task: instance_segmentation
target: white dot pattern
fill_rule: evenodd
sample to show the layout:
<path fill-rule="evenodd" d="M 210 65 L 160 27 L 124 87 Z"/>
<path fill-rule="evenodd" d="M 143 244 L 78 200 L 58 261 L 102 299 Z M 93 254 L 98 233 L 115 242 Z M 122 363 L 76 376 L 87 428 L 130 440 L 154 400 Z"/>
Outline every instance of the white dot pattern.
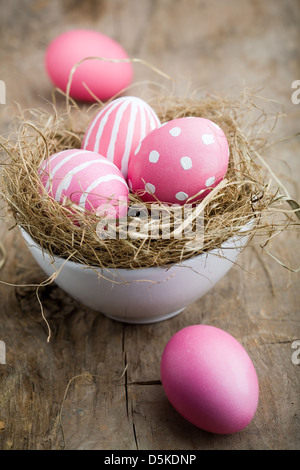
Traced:
<path fill-rule="evenodd" d="M 154 194 L 156 189 L 154 185 L 150 183 L 146 183 L 145 186 L 145 190 L 150 194 Z"/>
<path fill-rule="evenodd" d="M 207 186 L 205 187 L 209 187 L 213 185 L 215 181 L 215 177 L 213 176 L 207 179 L 205 185 Z"/>
<path fill-rule="evenodd" d="M 192 167 L 192 161 L 190 157 L 186 156 L 185 156 L 181 158 L 180 163 L 183 169 L 186 170 L 191 169 Z"/>
<path fill-rule="evenodd" d="M 181 191 L 179 192 L 177 192 L 175 196 L 177 200 L 182 201 L 186 200 L 188 198 L 188 194 L 184 193 L 186 192 Z"/>
<path fill-rule="evenodd" d="M 152 150 L 149 155 L 149 161 L 152 163 L 157 163 L 157 160 L 158 162 L 160 156 L 158 152 L 156 150 Z"/>
<path fill-rule="evenodd" d="M 181 133 L 181 128 L 176 126 L 176 127 L 171 128 L 169 131 L 170 135 L 174 137 L 176 137 L 180 135 Z"/>

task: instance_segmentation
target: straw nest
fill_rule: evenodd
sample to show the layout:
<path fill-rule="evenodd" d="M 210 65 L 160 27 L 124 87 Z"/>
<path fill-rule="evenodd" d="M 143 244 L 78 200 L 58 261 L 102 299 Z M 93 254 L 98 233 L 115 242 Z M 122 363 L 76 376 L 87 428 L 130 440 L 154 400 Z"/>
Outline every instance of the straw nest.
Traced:
<path fill-rule="evenodd" d="M 246 99 L 226 99 L 214 96 L 197 97 L 156 96 L 147 102 L 154 108 L 162 122 L 185 116 L 198 116 L 210 119 L 219 125 L 226 134 L 230 148 L 230 159 L 228 171 L 224 180 L 205 198 L 194 205 L 189 213 L 189 223 L 196 224 L 201 218 L 204 229 L 199 240 L 199 233 L 176 237 L 181 228 L 175 215 L 163 204 L 161 212 L 170 217 L 161 221 L 170 224 L 170 236 L 164 238 L 164 230 L 161 226 L 153 238 L 150 228 L 146 235 L 139 234 L 138 228 L 129 230 L 127 237 L 106 238 L 99 233 L 99 219 L 92 213 L 84 212 L 66 200 L 63 206 L 40 190 L 40 182 L 37 169 L 42 161 L 52 154 L 65 149 L 80 148 L 85 131 L 93 115 L 99 111 L 100 103 L 90 108 L 80 107 L 67 100 L 67 109 L 60 114 L 53 103 L 50 112 L 35 110 L 22 111 L 21 116 L 13 122 L 18 124 L 13 135 L 0 141 L 6 155 L 1 164 L 1 196 L 15 225 L 22 226 L 42 248 L 51 254 L 92 267 L 140 268 L 169 265 L 216 248 L 233 236 L 239 234 L 242 227 L 252 221 L 248 228 L 250 235 L 263 234 L 266 242 L 276 230 L 280 231 L 297 224 L 295 214 L 299 216 L 299 206 L 284 193 L 279 185 L 271 183 L 273 172 L 263 159 L 267 143 L 261 128 L 267 125 L 270 132 L 270 118 Z M 127 219 L 127 226 L 139 227 L 141 221 L 138 213 Z M 130 206 L 142 203 L 137 195 L 130 194 Z M 151 204 L 143 203 L 147 210 L 151 211 Z M 272 217 L 281 215 L 279 223 Z"/>

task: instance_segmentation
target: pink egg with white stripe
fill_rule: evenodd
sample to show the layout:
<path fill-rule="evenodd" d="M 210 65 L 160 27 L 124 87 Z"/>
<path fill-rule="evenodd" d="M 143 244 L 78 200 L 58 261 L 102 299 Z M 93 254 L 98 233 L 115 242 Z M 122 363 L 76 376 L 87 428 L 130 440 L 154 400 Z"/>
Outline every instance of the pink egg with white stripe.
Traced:
<path fill-rule="evenodd" d="M 58 202 L 63 204 L 66 198 L 87 211 L 94 212 L 100 215 L 104 215 L 110 218 L 126 217 L 128 206 L 128 198 L 129 190 L 126 181 L 118 168 L 104 157 L 95 152 L 79 149 L 68 149 L 52 155 L 41 163 L 38 171 L 42 183 L 48 194 Z"/>
<path fill-rule="evenodd" d="M 172 120 L 162 125 L 147 135 L 130 158 L 128 173 L 128 184 L 134 193 L 138 191 L 143 201 L 154 201 L 159 200 L 163 202 L 182 205 L 187 202 L 193 202 L 198 199 L 203 199 L 224 177 L 228 168 L 229 156 L 229 148 L 227 139 L 221 128 L 209 119 L 196 117 L 186 117 Z"/>
<path fill-rule="evenodd" d="M 128 161 L 143 138 L 154 129 L 160 127 L 160 121 L 154 110 L 142 99 L 135 97 L 121 97 L 104 106 L 97 114 L 89 125 L 82 142 L 82 149 L 94 151 L 99 153 L 104 156 L 118 167 L 125 178 L 127 178 L 128 168 Z"/>

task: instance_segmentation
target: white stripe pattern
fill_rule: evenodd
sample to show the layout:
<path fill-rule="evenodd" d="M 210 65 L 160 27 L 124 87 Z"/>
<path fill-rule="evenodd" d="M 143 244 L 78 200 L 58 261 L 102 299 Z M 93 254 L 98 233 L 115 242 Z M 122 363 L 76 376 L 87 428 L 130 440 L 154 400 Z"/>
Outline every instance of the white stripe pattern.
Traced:
<path fill-rule="evenodd" d="M 125 111 L 129 106 L 130 103 L 128 101 L 124 101 L 119 108 L 116 115 L 114 125 L 112 129 L 110 140 L 108 148 L 106 157 L 111 161 L 113 162 L 114 158 L 115 148 L 118 133 L 122 118 Z"/>
<path fill-rule="evenodd" d="M 127 187 L 125 180 L 121 177 L 117 175 L 106 175 L 101 177 L 100 177 L 91 184 L 81 196 L 79 203 L 80 206 L 85 207 L 86 201 L 87 196 L 98 186 L 103 183 L 105 183 L 113 181 L 118 181 L 125 185 Z M 111 197 L 115 197 L 115 194 L 112 194 Z"/>
<path fill-rule="evenodd" d="M 100 124 L 99 129 L 97 133 L 95 143 L 93 149 L 94 151 L 98 152 L 99 150 L 99 145 L 101 137 L 103 133 L 104 129 L 105 126 L 108 121 L 110 114 L 118 107 L 119 103 L 113 103 L 108 110 L 105 115 L 103 119 L 101 121 L 101 115 L 100 118 Z"/>
<path fill-rule="evenodd" d="M 102 128 L 102 132 L 107 121 L 109 116 L 114 109 L 118 106 L 117 102 L 113 103 L 111 104 L 113 105 L 108 105 L 101 110 L 96 116 L 92 122 L 90 126 L 84 139 L 84 144 L 83 149 L 90 149 L 91 151 L 91 147 L 89 144 L 89 140 L 92 133 L 95 127 L 98 123 L 100 120 L 100 125 L 99 129 Z M 98 145 L 96 140 L 94 147 L 93 145 L 93 151 L 97 151 L 97 147 Z M 105 115 L 103 120 L 101 120 L 101 119 L 103 115 Z M 100 140 L 101 134 L 100 132 L 99 136 L 99 140 Z"/>
<path fill-rule="evenodd" d="M 130 157 L 134 152 L 136 148 L 146 135 L 154 129 L 160 126 L 160 121 L 152 108 L 142 99 L 135 97 L 122 97 L 113 101 L 100 110 L 91 123 L 84 137 L 82 145 L 83 149 L 95 151 L 107 158 L 119 168 L 126 179 L 128 170 L 128 164 Z"/>
<path fill-rule="evenodd" d="M 126 138 L 125 147 L 121 162 L 121 170 L 122 174 L 127 173 L 129 156 L 130 156 L 130 152 L 132 147 L 132 143 L 134 135 L 134 125 L 138 111 L 138 109 L 135 103 L 132 103 L 132 108 L 130 117 L 130 121 L 128 125 L 128 130 Z M 140 112 L 141 116 L 143 114 L 143 110 L 141 108 Z M 141 123 L 142 125 L 142 120 Z"/>
<path fill-rule="evenodd" d="M 57 189 L 55 196 L 55 200 L 60 201 L 61 197 L 63 191 L 67 191 L 74 176 L 81 171 L 85 169 L 91 165 L 95 163 L 99 163 L 99 159 L 97 160 L 93 160 L 87 161 L 75 167 L 70 171 L 68 173 L 58 186 Z M 103 162 L 104 164 L 107 162 Z"/>
<path fill-rule="evenodd" d="M 98 210 L 99 205 L 107 207 L 114 206 L 113 214 L 117 217 L 126 215 L 129 189 L 125 179 L 119 169 L 114 164 L 104 157 L 95 152 L 86 150 L 68 149 L 53 155 L 41 163 L 38 171 L 40 176 L 41 182 L 48 193 L 52 197 L 58 202 L 64 204 L 65 198 L 71 200 L 74 204 L 81 205 L 87 210 Z M 125 201 L 122 207 L 111 202 L 112 198 Z M 44 170 L 47 166 L 48 171 Z"/>
<path fill-rule="evenodd" d="M 52 167 L 51 172 L 49 175 L 49 179 L 45 187 L 45 188 L 48 192 L 51 183 L 53 180 L 53 178 L 56 173 L 62 166 L 73 158 L 83 152 L 79 150 L 69 155 L 58 163 L 56 166 Z M 52 157 L 51 158 L 51 165 L 56 158 L 61 156 L 62 152 L 59 152 L 61 153 L 55 155 Z"/>

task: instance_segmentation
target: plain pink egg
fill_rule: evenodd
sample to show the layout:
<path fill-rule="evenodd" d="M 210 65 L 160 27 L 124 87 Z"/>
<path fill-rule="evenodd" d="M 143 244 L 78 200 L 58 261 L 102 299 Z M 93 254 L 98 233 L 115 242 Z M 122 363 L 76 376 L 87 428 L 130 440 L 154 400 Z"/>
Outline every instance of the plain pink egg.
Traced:
<path fill-rule="evenodd" d="M 128 59 L 128 56 L 124 49 L 113 39 L 97 31 L 85 29 L 75 29 L 61 34 L 54 39 L 49 45 L 46 51 L 45 62 L 46 60 L 46 68 L 50 78 L 55 86 L 66 92 L 70 73 L 74 65 L 83 59 L 89 57 L 103 57 L 107 59 Z M 131 84 L 133 76 L 133 70 L 130 62 L 124 62 L 114 63 L 106 61 L 92 60 L 87 60 L 78 66 L 73 76 L 70 92 L 70 96 L 77 100 L 91 102 L 96 100 L 93 97 L 83 85 L 84 82 L 95 96 L 100 100 L 105 101 L 120 92 Z"/>
<path fill-rule="evenodd" d="M 153 109 L 142 99 L 128 96 L 119 98 L 114 100 L 105 106 L 99 111 L 90 124 L 85 134 L 82 144 L 83 149 L 91 150 L 97 152 L 106 157 L 116 165 L 121 171 L 125 178 L 127 178 L 129 158 L 132 156 L 136 148 L 146 135 L 154 129 L 160 126 L 160 121 Z"/>
<path fill-rule="evenodd" d="M 186 117 L 169 121 L 153 131 L 145 137 L 129 161 L 128 176 L 128 183 L 133 192 L 144 191 L 144 196 L 141 192 L 141 198 L 145 201 L 153 201 L 157 199 L 165 203 L 182 204 L 195 200 L 194 196 L 203 191 L 196 199 L 203 199 L 224 177 L 228 168 L 229 156 L 229 148 L 227 139 L 221 128 L 211 120 L 195 117 Z"/>
<path fill-rule="evenodd" d="M 247 426 L 254 416 L 257 408 L 259 396 L 259 388 L 257 375 L 253 364 L 248 354 L 241 344 L 232 336 L 223 330 L 210 325 L 193 325 L 178 331 L 169 341 L 164 349 L 161 361 L 161 374 L 162 384 L 169 401 L 182 416 L 196 426 L 202 429 L 213 433 L 226 434 L 238 432 Z"/>
<path fill-rule="evenodd" d="M 78 149 L 68 149 L 52 155 L 41 164 L 38 171 L 40 176 L 41 181 L 48 194 L 58 202 L 63 203 L 66 197 L 74 203 L 86 210 L 96 212 L 100 215 L 105 215 L 111 218 L 125 217 L 127 213 L 129 189 L 125 180 L 118 168 L 104 157 L 94 152 Z"/>

